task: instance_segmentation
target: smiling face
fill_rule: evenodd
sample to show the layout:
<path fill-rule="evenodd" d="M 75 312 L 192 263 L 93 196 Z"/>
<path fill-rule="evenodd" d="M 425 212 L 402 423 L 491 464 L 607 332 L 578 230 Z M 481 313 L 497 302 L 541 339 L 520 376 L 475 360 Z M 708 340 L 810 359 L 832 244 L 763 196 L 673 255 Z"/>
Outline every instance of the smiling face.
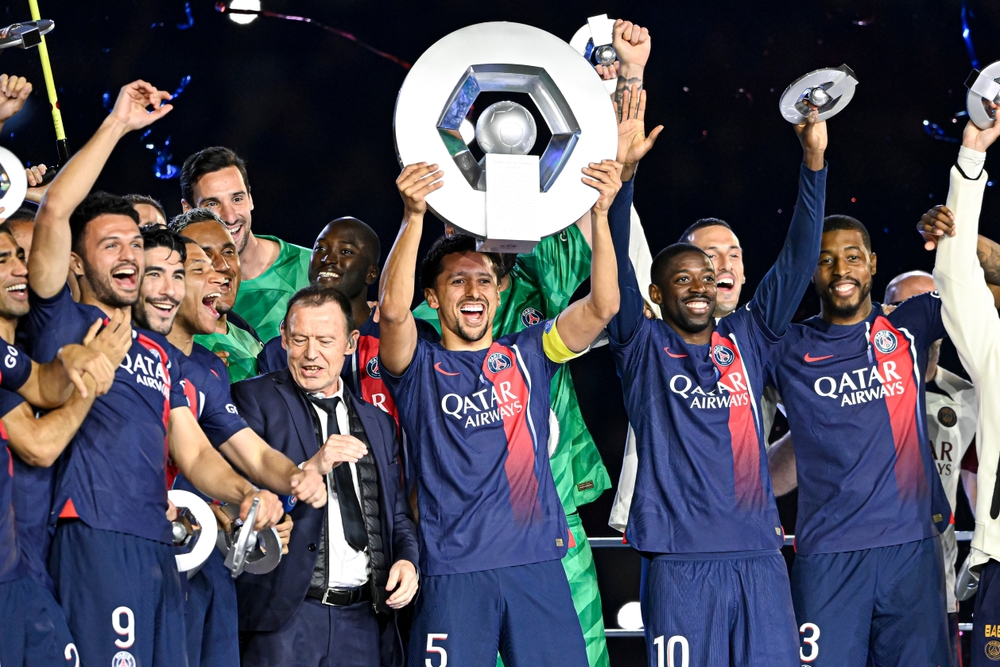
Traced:
<path fill-rule="evenodd" d="M 178 312 L 174 326 L 182 328 L 193 335 L 214 333 L 219 316 L 216 303 L 221 295 L 220 290 L 224 277 L 214 269 L 208 256 L 198 244 L 188 243 L 186 247 L 187 257 L 185 264 L 185 293 Z"/>
<path fill-rule="evenodd" d="M 219 286 L 220 296 L 216 303 L 216 307 L 221 315 L 231 312 L 237 295 L 241 277 L 240 264 L 236 246 L 227 228 L 213 221 L 191 224 L 183 230 L 182 234 L 196 242 L 206 254 L 213 267 L 221 276 L 222 280 Z"/>
<path fill-rule="evenodd" d="M 824 319 L 837 324 L 852 324 L 865 318 L 871 310 L 870 297 L 872 278 L 876 271 L 876 256 L 866 248 L 861 233 L 855 229 L 830 231 L 823 233 L 819 258 L 813 277 L 816 292 L 820 299 Z"/>
<path fill-rule="evenodd" d="M 139 325 L 161 335 L 167 335 L 170 331 L 179 306 L 185 295 L 185 268 L 179 253 L 169 248 L 156 247 L 145 251 L 145 267 L 141 287 L 141 297 L 133 308 L 133 317 Z"/>
<path fill-rule="evenodd" d="M 193 186 L 194 202 L 182 202 L 185 211 L 197 207 L 204 207 L 213 211 L 225 222 L 239 253 L 244 251 L 251 233 L 253 202 L 239 170 L 235 165 L 202 175 Z"/>
<path fill-rule="evenodd" d="M 434 288 L 425 290 L 425 297 L 430 307 L 437 310 L 443 335 L 451 334 L 459 345 L 471 344 L 476 348 L 492 328 L 493 318 L 499 303 L 499 291 L 497 278 L 492 263 L 486 255 L 471 251 L 447 254 L 442 258 L 441 269 Z"/>
<path fill-rule="evenodd" d="M 660 306 L 663 319 L 680 334 L 703 334 L 711 331 L 716 307 L 716 276 L 714 267 L 711 259 L 695 251 L 681 253 L 671 258 L 661 272 L 658 282 L 650 287 L 650 298 Z M 689 339 L 688 342 L 702 342 Z"/>
<path fill-rule="evenodd" d="M 24 251 L 17 244 L 10 234 L 0 233 L 0 317 L 7 319 L 15 319 L 28 314 L 29 306 L 27 288 L 27 279 L 28 275 Z"/>
<path fill-rule="evenodd" d="M 377 260 L 372 257 L 375 251 L 371 246 L 371 230 L 357 220 L 349 219 L 341 219 L 329 223 L 316 239 L 311 256 L 309 271 L 309 281 L 336 288 L 351 300 L 366 291 L 378 278 Z"/>
<path fill-rule="evenodd" d="M 735 311 L 738 306 L 741 290 L 745 280 L 742 252 L 738 239 L 732 231 L 720 225 L 712 225 L 697 229 L 689 235 L 688 239 L 690 243 L 702 249 L 711 259 L 715 268 L 717 293 L 715 311 L 715 317 L 723 317 Z"/>
<path fill-rule="evenodd" d="M 336 392 L 345 357 L 353 352 L 358 338 L 357 330 L 348 333 L 344 314 L 337 302 L 329 302 L 318 305 L 295 305 L 287 317 L 287 326 L 282 326 L 282 343 L 286 350 L 289 371 L 298 386 L 309 393 L 322 392 L 328 396 Z"/>
<path fill-rule="evenodd" d="M 112 308 L 128 307 L 136 303 L 139 296 L 139 286 L 144 266 L 143 241 L 137 224 L 129 216 L 117 214 L 102 214 L 88 222 L 82 240 L 83 257 L 73 252 L 71 260 L 71 270 L 79 279 L 82 295 Z"/>

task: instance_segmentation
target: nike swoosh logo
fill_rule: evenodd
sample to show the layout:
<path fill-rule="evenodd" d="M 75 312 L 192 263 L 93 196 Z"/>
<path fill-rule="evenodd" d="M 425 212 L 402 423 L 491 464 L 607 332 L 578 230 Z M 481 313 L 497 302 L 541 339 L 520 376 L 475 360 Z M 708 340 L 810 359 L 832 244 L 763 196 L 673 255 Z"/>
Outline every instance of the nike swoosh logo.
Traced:
<path fill-rule="evenodd" d="M 829 359 L 834 357 L 834 355 L 829 355 L 817 357 L 812 357 L 808 352 L 804 356 L 804 362 L 811 363 Z"/>
<path fill-rule="evenodd" d="M 669 357 L 677 359 L 682 358 L 686 358 L 689 356 L 686 354 L 676 354 L 672 353 L 669 351 L 669 347 L 665 347 L 664 350 Z"/>
<path fill-rule="evenodd" d="M 458 373 L 454 373 L 443 370 L 440 366 L 441 361 L 434 365 L 434 369 L 438 372 L 446 376 L 452 376 L 452 377 L 461 375 Z"/>

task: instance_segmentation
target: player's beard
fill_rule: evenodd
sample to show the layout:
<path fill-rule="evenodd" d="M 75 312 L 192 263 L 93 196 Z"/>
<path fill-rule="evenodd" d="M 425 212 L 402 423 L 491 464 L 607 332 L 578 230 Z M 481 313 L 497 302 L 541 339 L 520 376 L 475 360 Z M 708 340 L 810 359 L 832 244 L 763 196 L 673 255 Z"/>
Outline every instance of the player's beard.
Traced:
<path fill-rule="evenodd" d="M 871 291 L 872 285 L 870 279 L 867 283 L 863 284 L 856 282 L 858 288 L 856 301 L 852 303 L 846 303 L 842 301 L 838 304 L 834 299 L 831 286 L 828 286 L 820 295 L 824 308 L 824 312 L 839 319 L 848 319 L 854 317 L 861 308 L 863 304 L 867 302 Z"/>
<path fill-rule="evenodd" d="M 98 302 L 114 308 L 125 308 L 133 306 L 138 301 L 140 289 L 136 289 L 135 296 L 130 298 L 117 292 L 112 285 L 110 277 L 106 274 L 101 274 L 88 264 L 84 264 L 84 275 Z M 136 265 L 136 282 L 137 286 L 141 284 L 141 278 L 138 267 Z"/>

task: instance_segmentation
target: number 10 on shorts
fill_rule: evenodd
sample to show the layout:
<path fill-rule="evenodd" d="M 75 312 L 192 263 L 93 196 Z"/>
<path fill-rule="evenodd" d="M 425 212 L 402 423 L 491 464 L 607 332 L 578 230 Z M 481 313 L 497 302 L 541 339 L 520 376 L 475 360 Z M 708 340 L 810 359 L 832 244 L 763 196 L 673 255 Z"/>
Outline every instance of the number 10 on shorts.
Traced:
<path fill-rule="evenodd" d="M 437 654 L 441 657 L 439 664 L 435 666 L 430 657 L 425 658 L 425 667 L 447 667 L 448 661 L 447 653 L 444 647 L 434 645 L 435 641 L 442 641 L 447 639 L 448 633 L 428 633 L 427 638 L 426 652 L 430 654 Z"/>
<path fill-rule="evenodd" d="M 689 667 L 689 645 L 687 640 L 684 636 L 677 635 L 670 637 L 664 646 L 664 636 L 661 635 L 655 638 L 653 643 L 656 648 L 657 656 L 657 667 Z M 679 645 L 680 660 L 678 661 L 676 657 L 678 650 Z M 666 662 L 664 662 L 664 657 L 666 653 Z"/>

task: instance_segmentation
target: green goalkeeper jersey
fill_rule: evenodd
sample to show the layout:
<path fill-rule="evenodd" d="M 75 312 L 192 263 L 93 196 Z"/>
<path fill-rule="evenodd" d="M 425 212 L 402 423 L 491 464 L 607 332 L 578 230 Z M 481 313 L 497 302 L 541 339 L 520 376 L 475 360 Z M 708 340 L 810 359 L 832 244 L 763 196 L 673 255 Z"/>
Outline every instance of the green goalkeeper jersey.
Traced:
<path fill-rule="evenodd" d="M 241 281 L 233 310 L 255 329 L 261 340 L 268 341 L 280 334 L 280 324 L 284 316 L 288 300 L 295 292 L 309 284 L 308 274 L 311 255 L 311 250 L 284 241 L 275 237 L 260 235 L 256 238 L 271 240 L 278 243 L 280 247 L 279 256 L 266 271 L 254 279 Z"/>
<path fill-rule="evenodd" d="M 574 292 L 590 274 L 591 251 L 581 231 L 574 225 L 560 233 L 541 240 L 530 254 L 519 255 L 510 274 L 510 287 L 500 295 L 500 305 L 494 318 L 493 331 L 494 338 L 517 332 L 546 319 L 554 318 L 567 307 Z M 569 367 L 565 364 L 556 372 L 551 385 L 551 405 L 559 423 L 559 443 L 550 461 L 556 488 L 567 515 L 576 512 L 578 507 L 591 502 L 611 486 L 610 478 L 581 414 Z M 438 313 L 424 302 L 414 310 L 414 315 L 430 323 L 440 332 Z"/>
<path fill-rule="evenodd" d="M 214 353 L 218 351 L 224 351 L 228 353 L 228 357 L 226 361 L 230 383 L 234 383 L 258 375 L 257 356 L 264 347 L 248 332 L 229 323 L 227 334 L 214 333 L 205 335 L 196 335 L 193 340 Z"/>

